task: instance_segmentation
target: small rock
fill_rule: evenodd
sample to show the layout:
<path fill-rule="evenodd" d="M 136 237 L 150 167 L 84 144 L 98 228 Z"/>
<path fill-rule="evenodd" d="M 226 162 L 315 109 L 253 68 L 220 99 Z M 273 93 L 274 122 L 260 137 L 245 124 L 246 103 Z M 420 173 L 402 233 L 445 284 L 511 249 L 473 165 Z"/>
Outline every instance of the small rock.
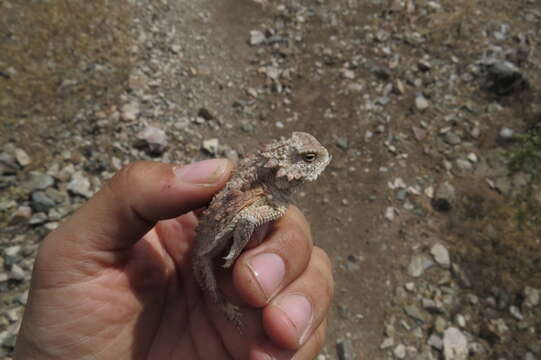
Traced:
<path fill-rule="evenodd" d="M 381 345 L 380 344 L 380 349 L 386 349 L 391 347 L 394 346 L 394 339 L 391 337 L 386 337 L 383 341 Z"/>
<path fill-rule="evenodd" d="M 170 46 L 171 51 L 175 54 L 177 54 L 181 52 L 182 48 L 181 46 L 177 44 L 174 44 Z"/>
<path fill-rule="evenodd" d="M 451 131 L 447 132 L 446 132 L 444 136 L 444 140 L 447 144 L 452 145 L 457 145 L 461 143 L 461 138 L 455 133 Z"/>
<path fill-rule="evenodd" d="M 401 344 L 399 344 L 394 348 L 393 353 L 394 357 L 398 359 L 404 359 L 406 356 L 406 349 L 405 345 Z"/>
<path fill-rule="evenodd" d="M 425 139 L 427 134 L 427 132 L 419 127 L 413 126 L 412 129 L 413 134 L 417 141 L 421 141 Z"/>
<path fill-rule="evenodd" d="M 198 116 L 208 121 L 214 119 L 214 117 L 213 115 L 207 108 L 201 107 L 198 112 Z"/>
<path fill-rule="evenodd" d="M 68 183 L 67 190 L 76 195 L 82 196 L 89 199 L 92 195 L 90 188 L 91 185 L 89 179 L 81 172 L 74 173 L 70 182 Z"/>
<path fill-rule="evenodd" d="M 202 145 L 202 149 L 208 153 L 212 155 L 216 155 L 218 153 L 219 145 L 219 141 L 217 138 L 213 138 L 213 139 L 204 140 Z"/>
<path fill-rule="evenodd" d="M 135 145 L 139 148 L 144 150 L 148 155 L 153 156 L 158 156 L 164 153 L 168 145 L 167 138 L 165 131 L 157 127 L 149 126 L 137 134 L 137 140 Z"/>
<path fill-rule="evenodd" d="M 523 304 L 526 307 L 531 308 L 537 306 L 540 302 L 540 290 L 532 287 L 526 286 L 524 290 L 524 294 L 525 298 Z"/>
<path fill-rule="evenodd" d="M 469 172 L 473 170 L 473 167 L 471 163 L 467 160 L 459 158 L 459 159 L 456 160 L 456 165 L 458 169 L 464 172 Z"/>
<path fill-rule="evenodd" d="M 413 277 L 420 277 L 424 272 L 426 270 L 433 266 L 434 264 L 430 257 L 425 254 L 418 254 L 413 256 L 407 269 L 408 274 Z"/>
<path fill-rule="evenodd" d="M 466 360 L 468 355 L 468 342 L 466 337 L 458 328 L 452 327 L 448 327 L 444 333 L 443 344 L 445 360 Z"/>
<path fill-rule="evenodd" d="M 396 211 L 394 207 L 387 207 L 385 211 L 385 217 L 388 221 L 392 222 L 394 220 Z"/>
<path fill-rule="evenodd" d="M 514 305 L 511 305 L 509 309 L 511 315 L 516 319 L 520 321 L 524 320 L 524 318 L 518 307 Z"/>
<path fill-rule="evenodd" d="M 405 313 L 413 319 L 422 322 L 426 322 L 427 320 L 427 316 L 415 305 L 409 305 L 404 307 L 404 309 Z"/>
<path fill-rule="evenodd" d="M 21 251 L 21 246 L 17 245 L 13 245 L 4 249 L 4 255 L 7 257 L 14 258 L 18 257 Z"/>
<path fill-rule="evenodd" d="M 336 143 L 338 147 L 344 150 L 347 150 L 348 146 L 348 139 L 345 137 L 337 137 L 336 139 Z"/>
<path fill-rule="evenodd" d="M 29 224 L 32 225 L 38 225 L 42 224 L 47 221 L 47 215 L 44 213 L 40 212 L 40 213 L 33 214 L 29 221 Z"/>
<path fill-rule="evenodd" d="M 45 192 L 41 191 L 36 191 L 32 193 L 31 200 L 32 200 L 31 204 L 33 209 L 38 212 L 47 212 L 56 205 L 54 201 L 47 196 Z"/>
<path fill-rule="evenodd" d="M 43 190 L 54 185 L 54 178 L 50 175 L 35 171 L 30 172 L 30 178 L 26 185 L 30 191 Z"/>
<path fill-rule="evenodd" d="M 484 86 L 487 90 L 495 93 L 498 95 L 508 95 L 527 86 L 527 82 L 516 65 L 508 61 L 497 60 L 499 61 L 490 61 L 484 64 L 483 63 L 486 73 L 486 81 Z"/>
<path fill-rule="evenodd" d="M 443 349 L 443 341 L 441 337 L 435 334 L 432 334 L 428 340 L 428 345 L 440 351 Z"/>
<path fill-rule="evenodd" d="M 456 199 L 456 192 L 454 187 L 448 182 L 445 182 L 440 185 L 435 193 L 433 198 L 432 203 L 435 209 L 442 211 L 447 211 L 451 210 L 452 206 L 453 206 Z"/>
<path fill-rule="evenodd" d="M 340 360 L 351 360 L 355 359 L 355 354 L 354 354 L 352 341 L 348 339 L 344 339 L 346 340 L 338 340 L 336 346 L 338 358 Z"/>
<path fill-rule="evenodd" d="M 23 149 L 17 148 L 14 153 L 16 159 L 18 163 L 21 167 L 24 167 L 30 164 L 31 163 L 31 159 L 30 157 Z"/>
<path fill-rule="evenodd" d="M 15 157 L 5 152 L 1 152 L 3 153 L 0 153 L 0 174 L 14 174 L 19 168 L 19 166 Z"/>
<path fill-rule="evenodd" d="M 442 244 L 438 243 L 432 247 L 430 251 L 436 262 L 440 265 L 445 268 L 449 268 L 450 266 L 450 258 L 448 250 Z"/>
<path fill-rule="evenodd" d="M 351 80 L 355 78 L 355 72 L 349 69 L 343 69 L 341 72 L 343 77 L 346 79 L 350 79 Z"/>
<path fill-rule="evenodd" d="M 466 321 L 465 317 L 461 314 L 457 314 L 455 317 L 455 321 L 461 328 L 465 328 L 466 326 Z"/>
<path fill-rule="evenodd" d="M 139 103 L 135 102 L 131 102 L 122 106 L 120 116 L 122 120 L 127 121 L 135 121 L 137 118 L 140 112 L 139 105 Z"/>
<path fill-rule="evenodd" d="M 10 273 L 9 275 L 10 279 L 18 281 L 20 281 L 24 280 L 25 276 L 25 272 L 24 271 L 19 265 L 15 264 L 14 263 L 11 267 Z"/>
<path fill-rule="evenodd" d="M 429 106 L 429 102 L 428 101 L 424 96 L 420 95 L 418 95 L 415 99 L 415 105 L 417 109 L 417 110 L 422 111 L 426 110 Z"/>
<path fill-rule="evenodd" d="M 29 221 L 32 215 L 32 210 L 29 206 L 25 206 L 23 205 L 18 208 L 13 215 L 10 221 L 10 225 L 15 225 L 27 222 Z"/>
<path fill-rule="evenodd" d="M 499 137 L 504 140 L 509 140 L 513 138 L 514 134 L 514 130 L 509 128 L 504 127 L 504 128 L 501 129 L 499 133 Z"/>
<path fill-rule="evenodd" d="M 2 347 L 9 349 L 13 349 L 15 348 L 16 340 L 16 334 L 8 334 L 8 335 L 2 338 L 1 343 Z"/>
<path fill-rule="evenodd" d="M 266 38 L 263 32 L 262 32 L 258 30 L 252 30 L 250 31 L 249 44 L 252 46 L 257 46 L 265 42 Z"/>
<path fill-rule="evenodd" d="M 403 95 L 405 92 L 405 88 L 404 84 L 400 79 L 396 79 L 393 85 L 393 89 L 395 93 L 399 95 Z"/>

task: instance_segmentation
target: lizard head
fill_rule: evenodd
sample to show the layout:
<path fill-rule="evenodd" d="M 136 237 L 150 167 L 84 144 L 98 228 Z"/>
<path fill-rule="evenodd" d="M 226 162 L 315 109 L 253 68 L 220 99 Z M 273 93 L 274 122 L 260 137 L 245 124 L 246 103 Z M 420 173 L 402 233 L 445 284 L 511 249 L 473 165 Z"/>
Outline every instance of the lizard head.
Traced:
<path fill-rule="evenodd" d="M 264 154 L 268 160 L 264 167 L 276 169 L 276 177 L 288 181 L 282 186 L 294 186 L 307 181 L 314 181 L 323 171 L 329 163 L 331 158 L 326 148 L 321 145 L 318 140 L 308 133 L 300 132 L 293 132 L 291 138 L 283 140 L 277 143 Z"/>

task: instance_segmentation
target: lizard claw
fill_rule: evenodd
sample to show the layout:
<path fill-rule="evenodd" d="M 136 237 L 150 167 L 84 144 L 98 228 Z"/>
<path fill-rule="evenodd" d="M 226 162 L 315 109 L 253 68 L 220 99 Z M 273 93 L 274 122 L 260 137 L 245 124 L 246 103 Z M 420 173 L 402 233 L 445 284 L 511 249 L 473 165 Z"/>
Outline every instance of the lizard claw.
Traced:
<path fill-rule="evenodd" d="M 238 331 L 242 333 L 242 329 L 244 328 L 244 324 L 242 320 L 242 315 L 239 307 L 229 302 L 226 302 L 223 307 L 226 318 L 234 324 Z"/>
<path fill-rule="evenodd" d="M 224 257 L 225 262 L 222 266 L 223 268 L 227 268 L 231 267 L 231 266 L 234 262 L 235 259 L 233 258 Z"/>

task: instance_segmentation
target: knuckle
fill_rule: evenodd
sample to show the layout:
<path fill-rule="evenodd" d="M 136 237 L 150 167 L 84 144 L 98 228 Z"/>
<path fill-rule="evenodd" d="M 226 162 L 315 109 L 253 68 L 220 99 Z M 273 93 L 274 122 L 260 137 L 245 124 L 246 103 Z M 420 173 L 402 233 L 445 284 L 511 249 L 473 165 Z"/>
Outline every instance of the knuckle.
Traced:
<path fill-rule="evenodd" d="M 311 239 L 304 233 L 302 229 L 297 226 L 287 226 L 280 229 L 279 234 L 279 238 L 278 240 L 282 249 L 290 249 L 289 254 L 296 256 L 300 254 L 309 254 L 311 246 L 312 246 Z"/>

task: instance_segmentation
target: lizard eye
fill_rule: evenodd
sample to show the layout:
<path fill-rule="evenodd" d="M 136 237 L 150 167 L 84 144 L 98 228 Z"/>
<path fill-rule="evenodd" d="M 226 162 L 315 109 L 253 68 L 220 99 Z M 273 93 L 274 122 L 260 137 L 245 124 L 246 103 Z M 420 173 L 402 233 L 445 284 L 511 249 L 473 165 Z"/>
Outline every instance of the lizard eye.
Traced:
<path fill-rule="evenodd" d="M 306 154 L 302 154 L 303 160 L 307 162 L 313 162 L 316 158 L 317 157 L 315 153 L 304 153 Z"/>

